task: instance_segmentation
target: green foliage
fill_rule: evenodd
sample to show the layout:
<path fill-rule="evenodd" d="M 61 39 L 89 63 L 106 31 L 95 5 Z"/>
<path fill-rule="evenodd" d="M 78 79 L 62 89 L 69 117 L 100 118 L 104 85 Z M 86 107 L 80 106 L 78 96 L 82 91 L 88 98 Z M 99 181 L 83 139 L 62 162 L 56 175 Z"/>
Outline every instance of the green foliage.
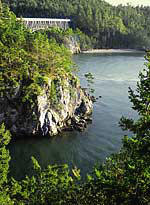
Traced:
<path fill-rule="evenodd" d="M 49 40 L 45 33 L 36 32 L 32 32 L 25 28 L 21 22 L 17 20 L 14 14 L 5 6 L 3 6 L 0 21 L 0 96 L 11 100 L 12 97 L 18 99 L 25 104 L 26 107 L 29 103 L 33 105 L 36 100 L 37 96 L 42 92 L 42 88 L 48 83 L 48 78 L 55 79 L 60 78 L 58 77 L 65 78 L 70 76 L 74 66 L 71 59 L 71 53 L 62 45 L 58 45 L 53 39 Z M 20 92 L 16 92 L 19 88 Z M 69 33 L 72 31 L 66 31 Z"/>
<path fill-rule="evenodd" d="M 150 196 L 149 194 L 150 184 L 149 173 L 150 175 L 150 162 L 149 151 L 144 149 L 146 145 L 149 146 L 149 136 L 143 141 L 139 141 L 135 138 L 130 138 L 126 137 L 123 141 L 123 147 L 120 152 L 107 159 L 105 164 L 99 167 L 94 170 L 94 176 L 92 180 L 86 185 L 87 189 L 85 194 L 87 197 L 87 192 L 90 190 L 89 196 L 93 202 L 93 204 L 96 204 L 96 201 L 102 201 L 97 204 L 134 204 L 136 201 L 136 204 L 148 204 Z M 89 200 L 88 196 L 86 200 Z"/>
<path fill-rule="evenodd" d="M 144 136 L 146 135 L 144 134 L 150 135 L 150 54 L 148 51 L 146 57 L 146 61 L 147 59 L 146 67 L 139 75 L 140 80 L 137 84 L 137 88 L 135 93 L 130 87 L 129 90 L 129 98 L 133 105 L 133 109 L 137 111 L 139 115 L 139 117 L 137 121 L 123 117 L 122 118 L 120 122 L 120 126 L 124 129 L 126 130 L 126 129 L 130 130 L 136 134 L 141 137 Z"/>
<path fill-rule="evenodd" d="M 9 143 L 10 139 L 10 135 L 9 131 L 7 131 L 6 132 L 5 127 L 3 123 L 0 127 L 0 160 L 1 158 L 0 165 L 0 185 L 1 185 L 6 182 L 7 182 L 7 174 L 9 166 L 8 165 L 9 159 L 10 161 L 9 153 L 6 149 L 6 145 Z"/>
<path fill-rule="evenodd" d="M 69 28 L 65 30 L 58 27 L 52 27 L 50 28 L 49 28 L 43 31 L 44 30 L 39 31 L 42 33 L 46 33 L 49 39 L 53 39 L 55 41 L 56 39 L 56 42 L 60 45 L 62 45 L 64 41 L 65 36 L 66 37 L 71 37 L 69 36 L 75 37 L 77 33 L 78 32 L 74 31 L 70 28 Z"/>
<path fill-rule="evenodd" d="M 88 84 L 89 85 L 87 85 L 90 93 L 94 93 L 95 90 L 91 87 L 94 82 L 94 75 L 93 77 L 92 73 L 86 73 L 85 76 L 87 80 Z"/>
<path fill-rule="evenodd" d="M 4 124 L 1 124 L 0 129 L 0 204 L 5 205 L 10 204 L 10 205 L 12 204 L 9 197 L 8 192 L 9 194 L 9 189 L 7 184 L 8 180 L 7 175 L 8 175 L 9 163 L 10 159 L 9 152 L 6 148 L 6 147 L 10 140 L 10 135 L 9 131 L 6 131 L 5 128 Z"/>
<path fill-rule="evenodd" d="M 57 94 L 55 82 L 53 81 L 51 82 L 50 95 L 52 104 L 54 105 L 58 104 Z"/>
<path fill-rule="evenodd" d="M 59 0 L 48 0 L 44 1 L 36 0 L 17 0 L 15 1 L 3 0 L 3 2 L 7 3 L 17 16 L 30 17 L 63 18 L 70 18 L 72 21 L 70 26 L 74 29 L 80 29 L 82 32 L 80 39 L 81 48 L 84 50 L 91 48 L 142 48 L 146 48 L 150 47 L 150 20 L 149 15 L 150 11 L 150 7 L 133 7 L 129 4 L 126 6 L 119 5 L 115 7 L 102 0 L 67 0 L 63 1 Z M 61 42 L 62 39 L 57 34 L 51 35 Z"/>
<path fill-rule="evenodd" d="M 85 205 L 134 205 L 147 205 L 150 201 L 150 121 L 150 54 L 148 51 L 146 57 L 147 60 L 146 67 L 143 72 L 139 74 L 140 80 L 137 84 L 137 88 L 135 93 L 130 87 L 129 92 L 129 98 L 133 104 L 133 108 L 138 112 L 139 116 L 138 120 L 122 118 L 120 124 L 125 129 L 129 129 L 135 133 L 132 137 L 125 136 L 123 140 L 123 145 L 119 153 L 115 154 L 108 158 L 104 164 L 95 166 L 92 172 L 83 183 L 81 180 L 80 171 L 76 167 L 70 172 L 67 165 L 57 165 L 49 166 L 43 171 L 36 159 L 32 156 L 33 168 L 36 174 L 31 177 L 26 176 L 25 180 L 17 181 L 12 178 L 8 178 L 10 156 L 6 147 L 10 140 L 10 133 L 5 128 L 3 123 L 0 128 L 0 204 L 5 205 L 55 205 L 59 204 L 72 205 L 78 204 Z M 59 46 L 53 41 L 49 41 L 45 35 L 40 33 L 31 33 L 18 22 L 13 14 L 5 7 L 1 8 L 0 4 L 0 82 L 0 88 L 1 96 L 9 98 L 10 94 L 15 96 L 16 89 L 20 85 L 22 92 L 20 96 L 26 103 L 35 98 L 41 91 L 42 86 L 50 85 L 48 79 L 51 76 L 51 95 L 58 95 L 56 83 L 59 79 L 64 79 L 69 76 L 71 81 L 70 65 L 71 66 L 70 54 L 63 46 Z M 135 18 L 130 13 L 137 11 L 129 6 L 129 11 L 125 8 L 121 6 L 119 8 L 121 17 L 123 12 L 128 12 L 128 16 Z M 123 20 L 124 25 L 133 28 L 139 26 L 133 24 L 134 20 L 130 23 L 125 17 Z M 87 4 L 87 10 L 82 13 L 90 16 L 93 11 Z M 85 75 L 90 83 L 94 80 L 90 72 Z M 104 10 L 103 15 L 104 21 L 111 17 Z M 125 35 L 128 31 L 121 27 L 116 28 Z M 83 10 L 82 5 L 78 5 L 79 13 Z M 137 9 L 143 12 L 148 12 L 149 10 L 138 8 Z M 110 5 L 100 0 L 102 4 L 107 5 L 110 9 Z M 122 21 L 116 19 L 117 22 L 122 26 Z M 109 24 L 109 31 L 112 31 L 112 27 Z M 72 83 L 78 83 L 75 78 Z M 33 0 L 32 5 L 37 6 Z M 64 6 L 69 1 L 64 2 Z M 76 0 L 73 3 L 75 6 Z"/>
<path fill-rule="evenodd" d="M 41 168 L 36 159 L 32 157 L 33 165 L 36 172 L 36 174 L 32 177 L 31 178 L 27 177 L 22 181 L 18 182 L 13 179 L 12 182 L 12 189 L 17 191 L 11 193 L 11 197 L 15 203 L 16 205 L 23 204 L 39 204 L 43 205 L 50 204 L 67 204 L 67 199 L 68 201 L 71 197 L 71 193 L 73 195 L 77 185 L 74 182 L 73 178 L 69 174 L 69 170 L 67 165 L 57 166 L 56 165 L 52 166 L 49 165 L 45 170 L 41 170 Z"/>
<path fill-rule="evenodd" d="M 96 43 L 96 39 L 95 39 L 91 37 L 90 37 L 82 32 L 80 32 L 79 37 L 79 42 L 81 50 L 85 50 L 92 49 Z"/>

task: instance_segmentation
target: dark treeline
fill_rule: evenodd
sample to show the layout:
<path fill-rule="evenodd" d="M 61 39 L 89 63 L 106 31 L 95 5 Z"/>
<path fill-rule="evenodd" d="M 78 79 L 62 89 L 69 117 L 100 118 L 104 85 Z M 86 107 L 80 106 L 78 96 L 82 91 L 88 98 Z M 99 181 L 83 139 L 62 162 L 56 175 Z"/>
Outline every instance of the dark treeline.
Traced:
<path fill-rule="evenodd" d="M 8 0 L 3 0 L 3 2 L 8 4 L 11 10 L 19 17 L 38 17 L 61 18 L 72 18 L 72 28 L 78 28 L 85 34 L 84 38 L 84 44 L 88 44 L 90 48 L 92 44 L 93 48 L 131 48 L 144 49 L 150 47 L 150 17 L 149 15 L 150 11 L 150 7 L 135 7 L 135 8 L 130 5 L 124 6 L 120 5 L 116 7 L 109 4 L 104 1 L 100 0 L 42 0 L 16 0 L 12 1 Z M 83 35 L 82 37 L 82 44 L 83 42 Z"/>

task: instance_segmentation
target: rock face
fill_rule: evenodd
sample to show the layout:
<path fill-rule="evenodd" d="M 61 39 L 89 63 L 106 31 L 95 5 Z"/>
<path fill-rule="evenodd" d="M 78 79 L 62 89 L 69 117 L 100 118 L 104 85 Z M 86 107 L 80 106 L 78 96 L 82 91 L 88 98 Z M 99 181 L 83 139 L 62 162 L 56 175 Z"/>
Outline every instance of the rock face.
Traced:
<path fill-rule="evenodd" d="M 20 100 L 20 87 L 17 87 L 15 92 L 13 96 L 5 98 L 0 97 L 0 123 L 3 122 L 5 123 L 7 128 L 14 134 L 18 136 L 25 135 L 44 135 L 42 136 L 51 135 L 49 136 L 55 135 L 59 132 L 64 129 L 74 129 L 81 130 L 85 128 L 88 120 L 90 122 L 90 115 L 92 112 L 92 102 L 88 94 L 81 88 L 79 82 L 74 76 L 71 80 L 67 79 L 55 81 L 55 90 L 52 97 L 52 92 L 50 92 L 52 84 L 51 78 L 48 83 L 42 87 L 42 93 L 36 97 L 33 104 L 22 103 Z"/>
<path fill-rule="evenodd" d="M 71 52 L 72 54 L 76 54 L 81 52 L 80 47 L 77 41 L 74 37 L 70 36 L 71 37 L 65 37 L 63 42 L 66 48 L 68 48 Z"/>

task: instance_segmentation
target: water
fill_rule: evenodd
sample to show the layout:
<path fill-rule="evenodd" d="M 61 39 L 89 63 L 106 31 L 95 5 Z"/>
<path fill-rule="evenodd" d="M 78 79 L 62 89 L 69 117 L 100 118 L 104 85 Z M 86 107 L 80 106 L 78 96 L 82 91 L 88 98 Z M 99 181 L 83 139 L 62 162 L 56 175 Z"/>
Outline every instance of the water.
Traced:
<path fill-rule="evenodd" d="M 92 72 L 95 78 L 94 83 L 92 86 L 95 90 L 95 95 L 103 97 L 94 104 L 93 121 L 84 132 L 66 132 L 50 139 L 44 138 L 39 138 L 23 139 L 12 142 L 9 146 L 10 153 L 12 158 L 10 164 L 11 172 L 9 173 L 19 180 L 27 174 L 32 174 L 31 163 L 31 155 L 37 158 L 42 167 L 45 167 L 49 164 L 60 164 L 67 163 L 71 167 L 76 166 L 81 169 L 83 175 L 91 170 L 93 165 L 97 162 L 103 162 L 106 157 L 120 149 L 122 136 L 129 133 L 122 131 L 118 126 L 118 121 L 122 115 L 136 118 L 136 113 L 131 109 L 131 105 L 128 98 L 128 87 L 130 86 L 135 90 L 139 72 L 143 67 L 144 61 L 143 54 L 80 54 L 72 57 L 80 69 L 78 76 L 80 77 L 82 86 L 86 87 L 87 83 L 84 76 L 85 73 Z"/>

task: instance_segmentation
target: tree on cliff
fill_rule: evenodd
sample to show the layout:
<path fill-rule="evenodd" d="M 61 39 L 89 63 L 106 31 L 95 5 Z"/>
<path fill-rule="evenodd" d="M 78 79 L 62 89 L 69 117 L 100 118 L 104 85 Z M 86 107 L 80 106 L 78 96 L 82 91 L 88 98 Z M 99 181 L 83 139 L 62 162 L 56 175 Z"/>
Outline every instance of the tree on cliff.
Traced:
<path fill-rule="evenodd" d="M 12 96 L 16 94 L 16 90 L 20 85 L 22 88 L 22 92 L 17 94 L 21 95 L 19 99 L 22 102 L 26 102 L 33 103 L 32 98 L 33 97 L 40 93 L 42 85 L 47 83 L 47 76 L 54 80 L 60 77 L 71 77 L 71 73 L 73 66 L 71 59 L 71 53 L 63 45 L 59 46 L 55 41 L 50 41 L 45 34 L 38 33 L 34 32 L 33 34 L 30 30 L 26 29 L 22 23 L 18 21 L 13 13 L 9 11 L 8 7 L 4 6 L 3 5 L 2 9 L 0 21 L 0 89 L 1 97 L 7 98 L 7 100 L 10 100 L 10 95 Z"/>

